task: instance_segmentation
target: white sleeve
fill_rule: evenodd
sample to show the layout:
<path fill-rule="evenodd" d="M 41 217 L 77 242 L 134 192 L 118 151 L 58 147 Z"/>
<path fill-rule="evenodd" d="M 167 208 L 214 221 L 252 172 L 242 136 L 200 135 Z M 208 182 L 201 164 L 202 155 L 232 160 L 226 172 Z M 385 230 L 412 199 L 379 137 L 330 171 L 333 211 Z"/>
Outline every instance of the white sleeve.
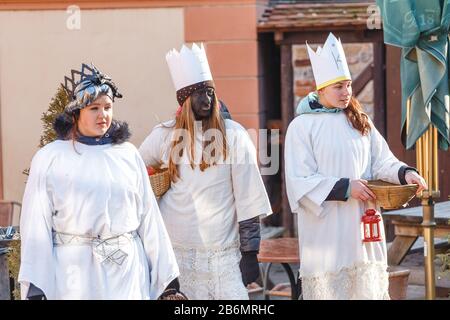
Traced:
<path fill-rule="evenodd" d="M 21 287 L 21 298 L 25 300 L 31 283 L 42 290 L 48 299 L 54 299 L 55 274 L 54 265 L 52 231 L 52 206 L 47 192 L 46 181 L 46 175 L 50 161 L 47 154 L 41 149 L 33 158 L 22 202 L 22 208 L 20 220 L 21 254 L 21 262 L 19 276 L 19 280 Z"/>
<path fill-rule="evenodd" d="M 243 127 L 232 128 L 227 130 L 227 139 L 231 148 L 230 153 L 232 182 L 238 222 L 243 221 L 258 216 L 266 216 L 272 213 L 271 205 L 263 182 L 259 170 L 255 147 L 252 142 L 248 134 Z"/>
<path fill-rule="evenodd" d="M 142 241 L 149 265 L 149 270 L 151 279 L 150 288 L 150 299 L 157 299 L 166 288 L 170 282 L 179 276 L 179 270 L 168 233 L 167 233 L 156 199 L 150 186 L 147 172 L 144 164 L 139 155 L 137 155 L 138 169 L 140 173 L 139 191 L 141 196 L 142 202 L 139 207 L 140 209 L 141 222 L 138 229 L 138 233 Z"/>
<path fill-rule="evenodd" d="M 399 170 L 402 166 L 406 166 L 406 164 L 398 160 L 391 151 L 385 140 L 371 122 L 370 140 L 371 146 L 371 171 L 373 179 L 378 179 L 397 184 L 401 184 L 400 183 L 398 175 Z"/>
<path fill-rule="evenodd" d="M 162 146 L 164 145 L 163 141 L 162 132 L 161 128 L 155 127 L 151 132 L 145 139 L 139 148 L 139 152 L 146 166 L 159 166 L 161 163 L 163 154 L 162 153 Z"/>
<path fill-rule="evenodd" d="M 285 143 L 285 176 L 287 195 L 292 212 L 298 212 L 301 208 L 307 211 L 315 214 L 319 217 L 323 217 L 326 213 L 323 209 L 323 203 L 339 178 L 330 176 L 324 176 L 318 173 L 318 167 L 314 156 L 311 139 L 305 129 L 300 127 L 302 123 L 294 120 L 289 126 L 286 134 Z"/>

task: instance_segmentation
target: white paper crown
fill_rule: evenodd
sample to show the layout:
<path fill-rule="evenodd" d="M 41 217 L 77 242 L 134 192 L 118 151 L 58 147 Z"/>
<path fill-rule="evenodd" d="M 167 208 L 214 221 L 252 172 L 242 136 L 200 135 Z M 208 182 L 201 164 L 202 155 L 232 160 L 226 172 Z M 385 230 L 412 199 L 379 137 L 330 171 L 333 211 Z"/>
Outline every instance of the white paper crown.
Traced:
<path fill-rule="evenodd" d="M 312 67 L 317 89 L 318 90 L 337 82 L 344 80 L 351 80 L 351 75 L 347 63 L 344 51 L 340 39 L 339 40 L 331 33 L 330 33 L 322 49 L 320 45 L 315 53 L 306 42 L 307 48 Z"/>
<path fill-rule="evenodd" d="M 166 55 L 166 60 L 168 64 L 174 86 L 177 91 L 188 86 L 205 81 L 212 80 L 212 77 L 203 43 L 200 44 L 200 47 L 194 43 L 191 50 L 184 44 L 179 52 L 175 49 L 170 50 Z"/>

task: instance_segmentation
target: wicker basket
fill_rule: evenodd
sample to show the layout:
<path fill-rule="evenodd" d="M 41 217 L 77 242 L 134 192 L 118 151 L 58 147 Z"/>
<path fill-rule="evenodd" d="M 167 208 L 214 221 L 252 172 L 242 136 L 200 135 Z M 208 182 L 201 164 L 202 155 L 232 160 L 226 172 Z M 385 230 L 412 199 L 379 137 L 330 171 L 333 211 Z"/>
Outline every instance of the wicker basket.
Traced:
<path fill-rule="evenodd" d="M 400 185 L 394 184 L 380 180 L 372 180 L 368 182 L 368 186 L 371 191 L 375 193 L 376 197 L 376 201 L 379 206 L 385 209 L 396 209 L 400 208 L 409 202 L 415 195 L 419 185 L 414 184 Z"/>
<path fill-rule="evenodd" d="M 148 176 L 149 177 L 152 189 L 156 197 L 158 198 L 165 194 L 169 188 L 170 186 L 170 178 L 169 174 L 168 169 L 157 170 L 154 174 Z"/>

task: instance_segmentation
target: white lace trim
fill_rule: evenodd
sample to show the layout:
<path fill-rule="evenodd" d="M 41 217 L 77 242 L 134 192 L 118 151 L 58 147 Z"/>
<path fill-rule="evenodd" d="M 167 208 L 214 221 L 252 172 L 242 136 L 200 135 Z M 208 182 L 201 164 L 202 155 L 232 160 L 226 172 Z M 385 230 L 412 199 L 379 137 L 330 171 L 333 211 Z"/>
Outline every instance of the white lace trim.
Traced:
<path fill-rule="evenodd" d="M 326 273 L 320 276 L 302 277 L 302 292 L 304 300 L 362 300 L 366 299 L 375 300 L 390 300 L 388 290 L 389 284 L 387 266 L 381 263 L 358 263 L 351 267 L 344 268 L 337 272 L 333 272 Z"/>
<path fill-rule="evenodd" d="M 241 255 L 239 249 L 239 243 L 234 243 L 220 248 L 201 248 L 203 249 L 187 248 L 173 243 L 175 253 L 180 270 L 180 289 L 190 300 L 248 300 L 248 292 L 242 282 L 242 277 L 239 267 L 239 263 Z"/>

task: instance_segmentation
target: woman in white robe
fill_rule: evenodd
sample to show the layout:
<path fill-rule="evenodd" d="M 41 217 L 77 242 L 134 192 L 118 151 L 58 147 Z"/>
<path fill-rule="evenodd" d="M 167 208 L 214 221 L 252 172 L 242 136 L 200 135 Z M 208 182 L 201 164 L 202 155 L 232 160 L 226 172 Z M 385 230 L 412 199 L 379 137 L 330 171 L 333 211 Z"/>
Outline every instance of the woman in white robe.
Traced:
<path fill-rule="evenodd" d="M 381 229 L 383 241 L 377 242 L 363 243 L 361 233 L 361 218 L 370 200 L 375 200 L 375 196 L 366 186 L 367 180 L 380 179 L 393 183 L 418 183 L 421 191 L 425 186 L 423 180 L 412 168 L 407 166 L 393 155 L 386 142 L 366 116 L 364 116 L 370 129 L 363 135 L 348 119 L 347 113 L 341 110 L 357 103 L 353 97 L 350 103 L 351 89 L 351 81 L 347 80 L 331 85 L 320 92 L 325 97 L 330 89 L 342 92 L 343 102 L 327 106 L 328 102 L 319 102 L 316 94 L 311 94 L 301 101 L 298 110 L 299 115 L 290 124 L 287 132 L 285 146 L 285 171 L 288 196 L 292 212 L 297 213 L 300 255 L 300 274 L 302 281 L 303 295 L 304 299 L 388 299 L 388 282 L 386 248 L 382 222 Z"/>
<path fill-rule="evenodd" d="M 21 239 L 21 263 L 19 279 L 23 299 L 146 299 L 156 299 L 178 278 L 179 272 L 171 244 L 150 186 L 145 166 L 136 148 L 127 141 L 129 134 L 127 124 L 112 119 L 112 106 L 115 97 L 121 97 L 112 81 L 96 69 L 83 65 L 81 82 L 74 88 L 67 88 L 70 95 L 74 97 L 54 124 L 59 139 L 44 146 L 33 158 L 24 196 L 20 225 Z M 92 70 L 91 74 L 84 73 L 86 69 Z"/>
<path fill-rule="evenodd" d="M 374 194 L 367 186 L 367 179 L 379 179 L 398 184 L 415 183 L 419 185 L 418 192 L 426 188 L 426 183 L 414 168 L 407 166 L 393 155 L 384 139 L 377 130 L 352 94 L 351 80 L 341 43 L 331 33 L 324 46 L 315 52 L 308 48 L 318 90 L 301 100 L 297 109 L 298 116 L 291 122 L 286 133 L 285 150 L 285 171 L 287 194 L 292 212 L 297 213 L 300 259 L 300 274 L 304 299 L 389 299 L 386 247 L 384 228 L 381 221 L 381 242 L 362 242 L 361 218 L 368 206 L 368 202 L 376 200 Z"/>

